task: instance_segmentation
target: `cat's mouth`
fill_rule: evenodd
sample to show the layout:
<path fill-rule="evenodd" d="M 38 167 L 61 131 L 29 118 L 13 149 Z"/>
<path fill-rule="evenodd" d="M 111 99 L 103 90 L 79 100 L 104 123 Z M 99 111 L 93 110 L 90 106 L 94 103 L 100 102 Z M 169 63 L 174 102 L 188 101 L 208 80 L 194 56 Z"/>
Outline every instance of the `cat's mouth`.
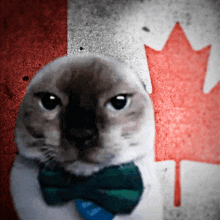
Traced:
<path fill-rule="evenodd" d="M 102 165 L 107 164 L 106 162 L 110 160 L 102 161 L 101 162 L 97 156 L 98 155 L 92 157 L 89 153 L 81 152 L 80 153 L 79 151 L 78 156 L 65 158 L 65 156 L 63 156 L 61 160 L 61 157 L 60 159 L 56 158 L 57 157 L 47 159 L 47 161 L 45 162 L 45 166 L 46 164 L 53 167 L 57 166 L 58 167 L 63 167 L 63 168 L 71 166 L 75 166 L 75 164 L 87 164 L 91 166 L 98 166 Z"/>
<path fill-rule="evenodd" d="M 65 169 L 66 168 L 71 167 L 71 171 L 72 170 L 76 168 L 77 170 L 79 165 L 81 168 L 81 164 L 86 164 L 86 166 L 93 167 L 101 167 L 111 165 L 112 161 L 116 159 L 117 159 L 117 150 L 113 150 L 109 147 L 110 148 L 99 147 L 94 143 L 87 145 L 85 143 L 81 142 L 71 142 L 73 143 L 67 142 L 63 142 L 62 144 L 59 148 L 55 146 L 49 146 L 49 145 L 41 147 L 41 151 L 46 159 L 45 164 L 49 164 L 49 166 L 55 166 L 60 167 Z"/>
<path fill-rule="evenodd" d="M 84 163 L 90 164 L 93 165 L 91 164 L 96 165 L 102 164 L 98 161 L 90 160 L 89 158 L 85 157 L 78 157 L 77 159 L 73 160 L 67 160 L 59 164 L 62 166 L 66 166 L 76 163 L 81 163 L 79 162 Z"/>

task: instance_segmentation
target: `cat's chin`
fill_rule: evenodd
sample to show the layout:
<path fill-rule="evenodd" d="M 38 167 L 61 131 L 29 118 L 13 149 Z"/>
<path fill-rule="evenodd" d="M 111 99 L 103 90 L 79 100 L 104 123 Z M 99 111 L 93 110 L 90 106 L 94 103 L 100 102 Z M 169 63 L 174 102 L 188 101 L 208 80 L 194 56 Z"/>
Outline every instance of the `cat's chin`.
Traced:
<path fill-rule="evenodd" d="M 64 166 L 64 169 L 68 172 L 75 175 L 80 176 L 89 176 L 99 171 L 104 168 L 116 165 L 118 165 L 131 162 L 136 162 L 143 159 L 145 156 L 146 155 L 142 155 L 132 159 L 131 158 L 126 160 L 112 160 L 111 162 L 105 163 L 99 163 L 101 164 L 95 163 L 91 163 L 78 160 L 70 164 Z"/>
<path fill-rule="evenodd" d="M 107 165 L 99 164 L 89 163 L 81 161 L 76 161 L 73 163 L 69 164 L 65 166 L 64 167 L 65 170 L 75 175 L 80 176 L 89 176 L 96 172 L 97 172 L 105 167 L 109 166 Z"/>

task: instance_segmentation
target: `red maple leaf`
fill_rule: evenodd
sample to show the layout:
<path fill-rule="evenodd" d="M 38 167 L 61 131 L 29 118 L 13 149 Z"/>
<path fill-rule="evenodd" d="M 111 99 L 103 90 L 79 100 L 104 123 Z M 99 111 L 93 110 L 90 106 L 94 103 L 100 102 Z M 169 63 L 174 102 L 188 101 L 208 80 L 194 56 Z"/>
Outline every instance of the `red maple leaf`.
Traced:
<path fill-rule="evenodd" d="M 151 79 L 153 91 L 151 95 L 155 111 L 156 129 L 155 152 L 155 161 L 172 160 L 176 161 L 175 193 L 174 206 L 181 206 L 180 167 L 181 160 L 186 160 L 216 164 L 220 164 L 220 82 L 207 94 L 203 94 L 203 88 L 211 46 L 208 46 L 198 51 L 194 51 L 186 37 L 180 25 L 177 23 L 170 35 L 162 51 L 156 51 L 147 46 L 145 48 Z"/>

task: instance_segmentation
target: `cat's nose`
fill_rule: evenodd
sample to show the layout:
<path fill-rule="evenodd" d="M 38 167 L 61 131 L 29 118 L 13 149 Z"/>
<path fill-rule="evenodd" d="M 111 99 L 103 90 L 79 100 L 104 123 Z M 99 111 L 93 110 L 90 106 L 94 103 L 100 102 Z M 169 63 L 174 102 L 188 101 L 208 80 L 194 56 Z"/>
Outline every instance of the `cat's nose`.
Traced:
<path fill-rule="evenodd" d="M 69 133 L 73 138 L 81 140 L 86 140 L 90 139 L 94 136 L 95 132 L 95 130 L 94 129 L 82 128 L 71 128 L 69 131 Z"/>

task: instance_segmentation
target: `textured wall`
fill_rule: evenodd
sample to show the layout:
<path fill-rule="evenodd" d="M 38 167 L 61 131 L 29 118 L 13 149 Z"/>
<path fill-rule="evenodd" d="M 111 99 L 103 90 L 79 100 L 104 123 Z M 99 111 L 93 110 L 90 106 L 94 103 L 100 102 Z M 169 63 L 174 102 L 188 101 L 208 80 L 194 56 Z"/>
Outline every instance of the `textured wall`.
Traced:
<path fill-rule="evenodd" d="M 183 30 L 188 41 L 192 48 L 186 48 L 186 52 L 192 49 L 192 53 L 187 57 L 183 57 L 186 64 L 188 59 L 190 66 L 186 68 L 178 66 L 174 66 L 169 73 L 169 67 L 165 68 L 171 60 L 168 55 L 169 62 L 165 60 L 163 65 L 160 60 L 164 57 L 158 58 L 158 62 L 166 69 L 155 80 L 155 85 L 158 85 L 157 80 L 161 81 L 165 78 L 164 82 L 160 82 L 160 96 L 168 82 L 186 83 L 188 89 L 184 89 L 184 85 L 171 85 L 175 87 L 181 86 L 190 98 L 190 88 L 193 92 L 192 95 L 202 94 L 202 89 L 207 94 L 214 87 L 215 105 L 211 106 L 216 110 L 208 112 L 210 121 L 216 120 L 215 127 L 215 145 L 211 154 L 211 144 L 209 149 L 201 149 L 201 155 L 205 155 L 203 160 L 197 159 L 196 150 L 190 150 L 196 147 L 192 143 L 196 145 L 201 144 L 195 142 L 201 140 L 208 141 L 199 134 L 205 135 L 208 126 L 204 124 L 203 125 L 193 124 L 197 121 L 207 120 L 204 118 L 199 118 L 196 114 L 186 118 L 186 113 L 191 111 L 190 107 L 185 107 L 184 117 L 177 111 L 173 118 L 167 114 L 163 114 L 161 118 L 170 117 L 173 128 L 168 124 L 167 129 L 169 129 L 168 137 L 179 139 L 183 141 L 176 142 L 180 144 L 187 141 L 192 144 L 184 146 L 188 155 L 190 161 L 184 160 L 180 160 L 181 206 L 174 207 L 175 169 L 176 163 L 172 160 L 174 155 L 179 154 L 178 149 L 170 155 L 165 155 L 166 161 L 157 162 L 157 169 L 164 195 L 165 213 L 165 219 L 196 219 L 200 220 L 211 219 L 220 219 L 220 165 L 219 153 L 220 149 L 218 131 L 219 133 L 220 97 L 220 83 L 216 86 L 220 78 L 220 71 L 218 65 L 218 60 L 220 57 L 220 25 L 220 1 L 212 1 L 194 0 L 188 1 L 174 0 L 164 1 L 160 0 L 150 1 L 137 1 L 127 0 L 114 1 L 108 0 L 98 1 L 86 0 L 80 1 L 68 0 L 68 53 L 86 53 L 88 52 L 99 53 L 115 57 L 131 65 L 138 73 L 142 79 L 146 82 L 149 92 L 152 92 L 149 70 L 153 72 L 157 67 L 157 63 L 148 65 L 144 48 L 144 45 L 158 51 L 162 50 L 170 35 L 177 21 Z M 172 80 L 173 74 L 177 75 L 180 68 L 182 72 L 190 70 L 189 78 L 181 81 Z M 190 138 L 193 127 L 197 129 L 198 135 L 194 137 L 194 142 L 183 138 L 183 135 L 187 134 L 184 129 L 186 122 L 189 129 L 188 135 Z M 177 43 L 178 49 L 171 54 L 177 57 L 180 56 L 178 51 L 181 41 L 178 41 L 178 35 L 176 40 L 170 39 L 170 45 Z M 194 63 L 195 59 L 199 59 L 205 65 L 202 69 Z M 199 102 L 200 97 L 195 97 L 191 104 L 202 106 Z M 160 142 L 172 142 L 174 140 L 162 139 L 164 134 L 160 133 L 159 140 L 165 140 Z M 166 144 L 167 152 L 172 151 L 172 147 Z M 194 88 L 198 83 L 201 89 L 197 92 Z M 177 99 L 177 103 L 184 102 L 184 98 Z M 191 58 L 197 53 L 201 58 Z M 200 80 L 201 78 L 199 74 L 204 74 L 204 81 Z M 156 153 L 160 151 L 161 144 L 157 148 Z M 191 77 L 192 73 L 196 73 L 198 76 Z M 207 106 L 211 103 L 209 101 L 203 105 Z M 153 90 L 152 97 L 158 96 L 158 92 L 155 96 Z M 196 161 L 202 161 L 207 163 L 194 162 L 193 159 Z M 162 111 L 162 105 L 157 111 Z M 204 159 L 209 153 L 209 159 Z M 204 51 L 205 55 L 198 51 Z M 180 154 L 184 159 L 184 153 Z M 151 49 L 150 55 L 154 54 Z M 176 109 L 171 107 L 171 111 Z M 180 35 L 179 38 L 185 38 Z M 212 48 L 208 48 L 209 44 Z M 172 122 L 175 118 L 176 122 Z"/>

